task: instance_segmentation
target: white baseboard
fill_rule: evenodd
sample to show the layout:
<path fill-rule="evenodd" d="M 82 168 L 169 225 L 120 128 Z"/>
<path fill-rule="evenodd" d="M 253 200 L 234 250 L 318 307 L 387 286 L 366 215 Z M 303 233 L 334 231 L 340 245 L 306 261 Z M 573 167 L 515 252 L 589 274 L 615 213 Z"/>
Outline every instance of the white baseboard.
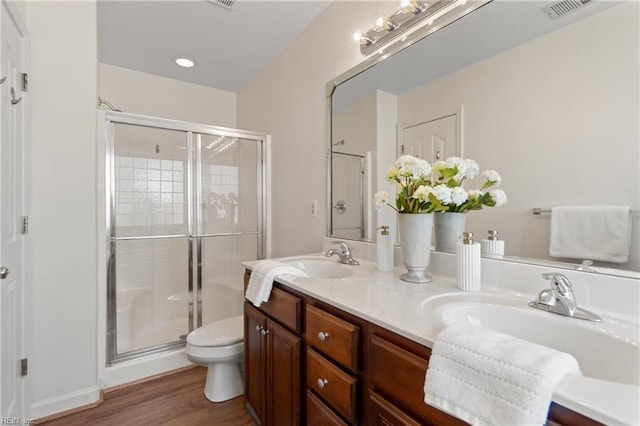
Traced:
<path fill-rule="evenodd" d="M 30 407 L 29 414 L 30 418 L 38 419 L 62 412 L 70 410 L 99 401 L 101 391 L 98 385 L 72 392 L 32 403 Z"/>

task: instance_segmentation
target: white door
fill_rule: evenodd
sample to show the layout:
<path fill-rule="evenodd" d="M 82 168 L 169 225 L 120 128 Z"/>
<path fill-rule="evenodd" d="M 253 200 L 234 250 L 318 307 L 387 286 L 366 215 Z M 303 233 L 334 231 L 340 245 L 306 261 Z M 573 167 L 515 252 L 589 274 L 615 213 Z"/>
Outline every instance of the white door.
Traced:
<path fill-rule="evenodd" d="M 454 114 L 447 116 L 405 126 L 401 126 L 400 132 L 399 155 L 405 154 L 412 155 L 427 160 L 432 164 L 436 161 L 445 159 L 451 156 L 456 156 L 460 155 L 458 128 L 458 114 Z"/>
<path fill-rule="evenodd" d="M 25 379 L 21 373 L 21 361 L 25 356 L 24 318 L 25 294 L 25 239 L 22 226 L 22 217 L 25 213 L 25 181 L 24 177 L 25 155 L 24 113 L 26 100 L 22 82 L 22 73 L 27 71 L 23 68 L 23 35 L 8 9 L 7 3 L 3 1 L 0 20 L 1 36 L 0 79 L 4 79 L 0 89 L 0 188 L 0 268 L 0 352 L 0 417 L 5 418 L 16 418 L 26 416 L 25 405 Z"/>

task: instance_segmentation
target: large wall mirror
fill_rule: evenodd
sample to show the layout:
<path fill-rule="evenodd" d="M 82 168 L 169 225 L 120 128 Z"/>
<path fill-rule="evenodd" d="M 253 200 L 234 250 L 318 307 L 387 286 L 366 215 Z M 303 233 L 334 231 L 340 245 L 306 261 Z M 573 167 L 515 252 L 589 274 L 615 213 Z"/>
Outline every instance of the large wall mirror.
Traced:
<path fill-rule="evenodd" d="M 430 161 L 454 155 L 476 160 L 482 169 L 496 169 L 502 176 L 502 187 L 509 201 L 501 207 L 467 213 L 467 229 L 483 239 L 489 230 L 498 230 L 504 242 L 507 260 L 554 261 L 575 264 L 581 261 L 549 257 L 550 209 L 558 205 L 621 205 L 630 206 L 632 227 L 630 261 L 623 264 L 595 264 L 607 272 L 640 271 L 639 231 L 640 191 L 639 12 L 640 2 L 595 1 L 556 19 L 550 19 L 542 10 L 546 2 L 493 0 L 475 11 L 387 58 L 367 59 L 358 67 L 336 78 L 328 93 L 330 120 L 328 235 L 338 238 L 374 241 L 378 225 L 390 225 L 395 236 L 396 213 L 391 208 L 373 209 L 372 197 L 377 190 L 395 191 L 385 178 L 386 171 L 401 152 L 418 154 Z M 445 141 L 438 141 L 420 129 L 436 122 L 447 124 L 451 136 Z M 533 214 L 533 208 L 541 208 L 542 214 Z"/>

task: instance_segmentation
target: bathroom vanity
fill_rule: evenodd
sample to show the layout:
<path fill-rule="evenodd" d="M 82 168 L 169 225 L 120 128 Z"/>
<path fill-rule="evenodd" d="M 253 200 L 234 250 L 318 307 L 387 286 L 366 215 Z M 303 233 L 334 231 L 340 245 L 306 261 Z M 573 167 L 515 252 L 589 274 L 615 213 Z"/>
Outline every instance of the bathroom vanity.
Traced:
<path fill-rule="evenodd" d="M 358 277 L 316 279 L 312 278 L 279 279 L 275 284 L 269 300 L 256 309 L 250 302 L 245 302 L 245 396 L 246 406 L 257 423 L 263 425 L 299 424 L 322 425 L 382 424 L 387 425 L 463 424 L 463 422 L 424 403 L 424 381 L 434 336 L 438 331 L 435 324 L 429 324 L 431 305 L 425 301 L 436 300 L 456 294 L 455 282 L 449 278 L 439 276 L 430 284 L 407 284 L 396 279 L 399 271 L 383 273 L 376 272 L 374 263 L 362 262 L 360 267 L 352 267 Z M 586 415 L 555 401 L 551 405 L 548 424 L 562 425 L 607 423 L 612 418 Z M 249 261 L 245 278 L 245 287 L 249 281 L 251 265 Z"/>

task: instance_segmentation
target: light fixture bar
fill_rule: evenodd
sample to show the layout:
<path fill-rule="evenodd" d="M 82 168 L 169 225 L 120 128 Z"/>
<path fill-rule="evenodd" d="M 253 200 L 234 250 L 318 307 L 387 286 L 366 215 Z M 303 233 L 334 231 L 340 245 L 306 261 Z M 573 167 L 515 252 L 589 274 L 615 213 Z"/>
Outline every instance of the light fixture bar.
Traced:
<path fill-rule="evenodd" d="M 362 35 L 360 42 L 360 50 L 363 55 L 367 56 L 376 51 L 428 25 L 434 28 L 427 30 L 425 36 L 441 28 L 492 0 L 438 0 L 432 3 L 416 0 L 413 4 L 413 8 L 402 7 L 388 19 L 394 24 L 388 27 L 385 32 L 372 29 Z"/>

